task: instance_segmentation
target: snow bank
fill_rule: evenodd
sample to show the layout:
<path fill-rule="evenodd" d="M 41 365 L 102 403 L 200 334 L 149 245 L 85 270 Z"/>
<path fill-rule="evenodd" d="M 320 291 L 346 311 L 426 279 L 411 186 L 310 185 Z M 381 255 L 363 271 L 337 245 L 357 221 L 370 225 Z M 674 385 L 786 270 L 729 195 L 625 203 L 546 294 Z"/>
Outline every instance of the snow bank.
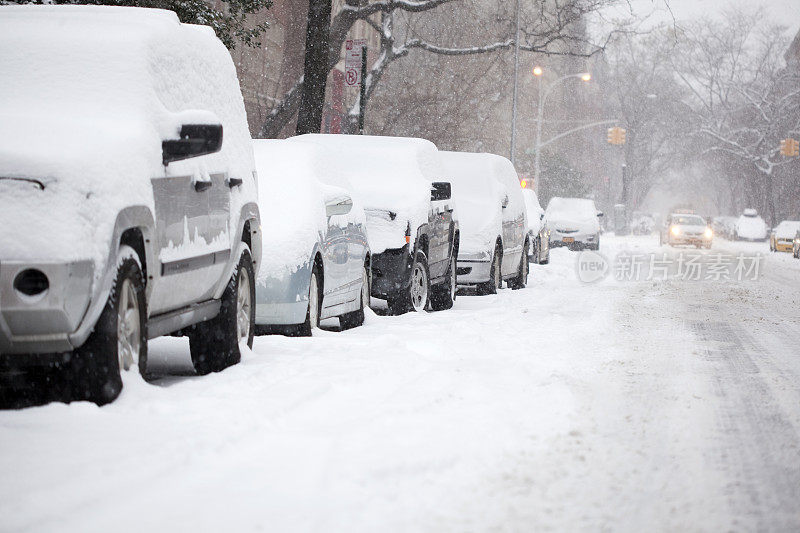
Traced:
<path fill-rule="evenodd" d="M 460 252 L 471 254 L 492 250 L 497 237 L 502 235 L 503 209 L 502 202 L 506 189 L 493 174 L 489 161 L 481 154 L 451 152 L 441 151 L 440 155 L 443 166 L 452 185 L 452 193 L 459 210 Z"/>
<path fill-rule="evenodd" d="M 431 193 L 431 183 L 435 181 L 446 181 L 436 146 L 431 142 L 421 139 L 390 137 L 343 135 L 313 135 L 298 136 L 289 140 L 294 143 L 313 144 L 326 147 L 336 154 L 335 166 L 337 170 L 324 180 L 346 180 L 353 195 L 363 206 L 367 213 L 369 243 L 372 253 L 379 253 L 391 248 L 401 248 L 405 243 L 404 237 L 407 225 L 411 225 L 412 235 L 416 235 L 417 228 L 427 222 Z M 393 221 L 387 212 L 395 214 Z"/>
<path fill-rule="evenodd" d="M 314 245 L 322 239 L 327 230 L 327 219 L 325 211 L 325 199 L 348 193 L 346 189 L 324 184 L 320 180 L 327 176 L 341 185 L 347 184 L 336 170 L 334 154 L 323 147 L 283 140 L 254 140 L 253 144 L 259 180 L 259 203 L 262 225 L 263 252 L 259 280 L 290 274 L 309 261 Z M 350 214 L 343 216 L 342 222 L 364 223 L 363 209 L 355 202 Z"/>
<path fill-rule="evenodd" d="M 153 209 L 151 179 L 158 176 L 191 175 L 197 180 L 208 179 L 209 173 L 224 172 L 244 180 L 243 186 L 232 193 L 231 208 L 235 220 L 244 200 L 255 196 L 252 149 L 236 72 L 228 51 L 209 28 L 181 24 L 174 13 L 162 10 L 89 6 L 0 6 L 0 68 L 4 81 L 0 109 L 0 176 L 40 180 L 44 191 L 25 182 L 0 180 L 0 244 L 3 257 L 24 260 L 56 260 L 93 259 L 98 272 L 105 262 L 117 212 L 126 207 L 139 204 Z M 181 123 L 190 120 L 218 120 L 224 127 L 224 142 L 219 153 L 162 166 L 161 140 L 178 138 Z"/>

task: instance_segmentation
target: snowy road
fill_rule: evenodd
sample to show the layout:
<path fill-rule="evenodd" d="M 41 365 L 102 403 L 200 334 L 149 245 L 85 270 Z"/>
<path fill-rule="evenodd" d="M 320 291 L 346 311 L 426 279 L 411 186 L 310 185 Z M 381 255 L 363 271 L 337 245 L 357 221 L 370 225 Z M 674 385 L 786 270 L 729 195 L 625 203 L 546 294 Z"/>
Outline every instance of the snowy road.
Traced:
<path fill-rule="evenodd" d="M 322 331 L 307 339 L 261 337 L 241 364 L 218 375 L 166 377 L 148 385 L 132 374 L 125 376 L 125 389 L 117 402 L 101 409 L 89 404 L 60 404 L 0 413 L 0 531 L 522 531 L 541 530 L 690 531 L 751 530 L 798 531 L 800 519 L 800 262 L 785 254 L 766 256 L 758 281 L 605 281 L 589 285 L 577 281 L 574 252 L 556 249 L 550 265 L 533 267 L 528 289 L 484 297 L 460 297 L 453 311 L 397 317 L 369 316 L 365 327 L 346 332 Z M 188 344 L 172 338 L 151 342 L 151 358 L 178 372 L 187 365 Z M 606 238 L 601 251 L 610 258 L 622 250 L 663 253 L 654 237 Z M 766 244 L 743 245 L 721 242 L 710 253 L 767 252 Z"/>

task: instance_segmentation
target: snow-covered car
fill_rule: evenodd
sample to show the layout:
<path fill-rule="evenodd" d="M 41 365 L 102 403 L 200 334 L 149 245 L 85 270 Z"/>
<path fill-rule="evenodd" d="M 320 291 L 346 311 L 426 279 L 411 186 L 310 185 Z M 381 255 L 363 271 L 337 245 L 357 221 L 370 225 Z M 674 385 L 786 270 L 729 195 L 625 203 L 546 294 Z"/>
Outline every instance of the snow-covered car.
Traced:
<path fill-rule="evenodd" d="M 494 294 L 501 286 L 504 279 L 513 288 L 524 288 L 527 279 L 530 244 L 527 235 L 527 217 L 519 179 L 513 165 L 508 159 L 494 154 L 450 152 L 443 152 L 439 155 L 453 186 L 453 196 L 458 207 L 461 236 L 458 258 L 458 284 L 462 286 L 475 286 L 479 294 Z"/>
<path fill-rule="evenodd" d="M 598 211 L 592 199 L 576 198 L 553 197 L 549 202 L 545 212 L 545 219 L 550 232 L 550 247 L 566 246 L 572 249 L 585 249 L 598 250 L 600 242 L 600 227 L 598 218 L 603 216 L 602 212 Z"/>
<path fill-rule="evenodd" d="M 368 240 L 371 252 L 372 280 L 371 295 L 387 301 L 391 314 L 400 314 L 407 311 L 442 310 L 452 307 L 456 294 L 456 260 L 459 248 L 459 226 L 451 193 L 451 186 L 442 168 L 438 150 L 434 144 L 424 139 L 352 135 L 330 135 L 312 134 L 291 138 L 292 142 L 317 144 L 334 151 L 347 165 L 346 175 L 353 198 L 365 209 Z"/>
<path fill-rule="evenodd" d="M 760 217 L 755 209 L 750 208 L 744 209 L 743 213 L 736 222 L 734 229 L 734 239 L 748 241 L 765 241 L 768 237 L 768 227 L 762 217 Z"/>
<path fill-rule="evenodd" d="M 713 230 L 701 216 L 695 214 L 673 213 L 667 219 L 660 233 L 660 245 L 667 244 L 672 246 L 681 245 L 693 245 L 699 247 L 711 248 L 713 237 Z"/>
<path fill-rule="evenodd" d="M 331 166 L 338 158 L 322 147 L 280 140 L 254 140 L 253 144 L 259 180 L 259 204 L 264 231 L 261 264 L 256 286 L 256 323 L 259 330 L 273 331 L 293 335 L 309 335 L 322 319 L 338 317 L 342 330 L 360 326 L 364 321 L 364 309 L 370 305 L 370 256 L 363 209 L 354 203 L 347 189 L 321 183 L 320 176 L 334 172 Z"/>
<path fill-rule="evenodd" d="M 770 232 L 770 251 L 777 252 L 793 252 L 793 245 L 795 237 L 800 229 L 800 221 L 783 221 Z"/>
<path fill-rule="evenodd" d="M 535 191 L 529 188 L 524 188 L 522 192 L 525 203 L 528 225 L 528 235 L 530 244 L 529 255 L 529 261 L 539 264 L 548 264 L 550 247 L 549 244 L 550 233 L 544 219 L 545 215 L 544 210 L 541 206 Z"/>
<path fill-rule="evenodd" d="M 718 216 L 713 218 L 712 223 L 712 229 L 715 236 L 727 239 L 732 239 L 734 234 L 734 230 L 737 219 L 736 217 L 726 216 Z"/>
<path fill-rule="evenodd" d="M 113 400 L 122 389 L 120 370 L 136 365 L 143 376 L 147 371 L 147 340 L 167 333 L 189 336 L 192 363 L 199 374 L 220 370 L 240 360 L 240 342 L 252 345 L 256 261 L 261 255 L 256 175 L 249 131 L 235 68 L 229 53 L 210 27 L 182 24 L 173 12 L 134 8 L 86 6 L 0 6 L 0 71 L 5 81 L 0 111 L 0 352 L 24 377 L 26 364 L 62 365 L 71 379 L 74 396 L 101 404 Z"/>

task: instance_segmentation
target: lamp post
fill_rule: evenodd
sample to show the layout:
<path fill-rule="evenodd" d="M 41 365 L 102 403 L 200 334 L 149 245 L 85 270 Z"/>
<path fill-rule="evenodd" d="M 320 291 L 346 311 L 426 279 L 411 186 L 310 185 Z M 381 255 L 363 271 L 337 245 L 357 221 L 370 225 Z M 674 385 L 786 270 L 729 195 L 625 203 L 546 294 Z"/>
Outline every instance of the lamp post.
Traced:
<path fill-rule="evenodd" d="M 519 59 L 519 36 L 520 14 L 520 0 L 516 0 L 516 12 L 515 35 L 514 66 L 513 92 L 512 103 L 512 125 L 510 149 L 510 161 L 515 164 L 516 140 L 517 103 L 518 99 L 518 81 Z"/>
<path fill-rule="evenodd" d="M 552 82 L 543 89 L 542 84 L 542 80 L 544 72 L 540 66 L 534 66 L 533 73 L 538 79 L 538 95 L 537 118 L 537 125 L 535 145 L 534 166 L 534 180 L 535 188 L 538 194 L 539 188 L 540 160 L 540 154 L 542 146 L 541 137 L 542 133 L 543 111 L 543 107 L 547 98 L 550 94 L 555 86 L 564 81 L 571 78 L 579 78 L 585 82 L 591 81 L 591 74 L 587 72 L 581 73 L 569 74 L 561 77 Z"/>

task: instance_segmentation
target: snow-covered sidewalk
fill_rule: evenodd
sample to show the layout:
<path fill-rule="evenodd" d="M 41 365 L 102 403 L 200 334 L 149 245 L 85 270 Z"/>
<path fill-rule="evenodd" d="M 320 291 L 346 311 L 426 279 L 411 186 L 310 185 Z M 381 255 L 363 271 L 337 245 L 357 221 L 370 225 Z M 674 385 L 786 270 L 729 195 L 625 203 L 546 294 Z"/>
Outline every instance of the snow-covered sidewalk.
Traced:
<path fill-rule="evenodd" d="M 319 331 L 311 338 L 260 337 L 242 363 L 218 375 L 166 377 L 149 385 L 129 372 L 121 398 L 104 409 L 80 402 L 0 413 L 0 531 L 353 531 L 710 530 L 797 529 L 800 525 L 800 363 L 798 359 L 797 284 L 790 288 L 795 306 L 790 309 L 778 283 L 768 280 L 741 283 L 617 282 L 610 279 L 590 286 L 577 281 L 574 253 L 555 248 L 550 265 L 533 266 L 528 288 L 484 297 L 459 297 L 452 311 L 391 317 L 369 314 L 366 326 L 345 332 Z M 151 342 L 151 360 L 184 369 L 189 347 L 182 338 Z M 658 251 L 657 238 L 604 238 L 602 251 L 609 257 L 623 249 Z M 798 265 L 770 256 L 768 261 L 794 275 Z"/>

